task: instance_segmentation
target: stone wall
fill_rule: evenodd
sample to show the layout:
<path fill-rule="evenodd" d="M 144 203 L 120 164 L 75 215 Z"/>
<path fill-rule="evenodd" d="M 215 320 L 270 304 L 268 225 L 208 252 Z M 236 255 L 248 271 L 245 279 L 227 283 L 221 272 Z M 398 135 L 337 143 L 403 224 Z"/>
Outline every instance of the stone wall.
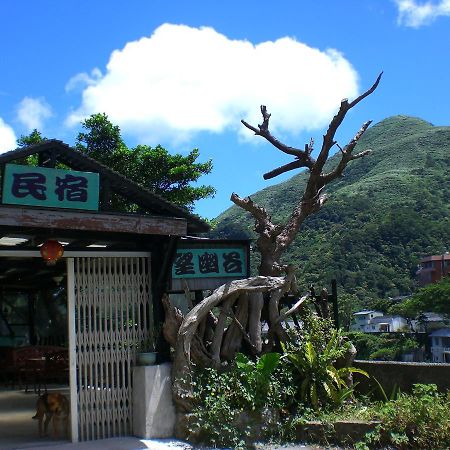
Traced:
<path fill-rule="evenodd" d="M 445 391 L 450 389 L 450 364 L 422 363 L 401 362 L 387 361 L 375 361 L 355 360 L 353 366 L 365 370 L 372 377 L 376 378 L 383 388 L 388 396 L 395 387 L 399 388 L 404 392 L 410 392 L 413 384 L 419 383 L 426 384 L 436 384 L 441 391 Z M 373 387 L 373 383 L 368 383 L 364 377 L 358 374 L 354 374 L 354 380 L 360 382 L 356 389 L 364 393 Z"/>

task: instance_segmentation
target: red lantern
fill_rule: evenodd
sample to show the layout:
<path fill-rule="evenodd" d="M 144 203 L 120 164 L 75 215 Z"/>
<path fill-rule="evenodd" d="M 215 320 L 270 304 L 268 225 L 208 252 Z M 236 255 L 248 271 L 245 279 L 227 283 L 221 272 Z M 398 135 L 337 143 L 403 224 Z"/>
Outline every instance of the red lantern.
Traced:
<path fill-rule="evenodd" d="M 40 247 L 40 252 L 42 257 L 47 263 L 47 265 L 55 265 L 57 261 L 62 257 L 64 252 L 64 248 L 62 244 L 61 244 L 56 240 L 48 240 Z"/>

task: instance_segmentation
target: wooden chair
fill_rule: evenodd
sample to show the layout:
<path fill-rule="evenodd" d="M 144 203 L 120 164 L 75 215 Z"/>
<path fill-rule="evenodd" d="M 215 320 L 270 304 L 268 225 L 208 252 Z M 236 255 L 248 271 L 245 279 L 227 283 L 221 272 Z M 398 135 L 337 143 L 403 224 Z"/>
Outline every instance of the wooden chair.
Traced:
<path fill-rule="evenodd" d="M 21 390 L 23 385 L 25 385 L 25 392 L 28 392 L 29 385 L 33 385 L 34 392 L 40 391 L 39 379 L 45 368 L 45 355 L 42 348 L 39 346 L 28 346 L 24 347 L 21 347 L 14 349 L 13 356 L 13 365 L 15 373 L 15 379 L 13 379 L 13 388 L 16 380 Z"/>
<path fill-rule="evenodd" d="M 25 384 L 25 392 L 28 392 L 28 386 L 33 385 L 34 392 L 40 394 L 42 385 L 46 391 L 48 380 L 52 380 L 52 373 L 56 374 L 60 380 L 65 372 L 65 380 L 68 380 L 68 349 L 55 346 L 28 346 L 17 348 L 13 350 L 13 370 L 12 387 L 17 382 L 20 390 Z M 66 372 L 63 367 L 67 368 Z"/>
<path fill-rule="evenodd" d="M 43 374 L 43 380 L 46 384 L 51 382 L 64 384 L 68 384 L 69 380 L 69 358 L 68 349 L 62 349 L 47 353 L 46 357 L 45 370 Z"/>

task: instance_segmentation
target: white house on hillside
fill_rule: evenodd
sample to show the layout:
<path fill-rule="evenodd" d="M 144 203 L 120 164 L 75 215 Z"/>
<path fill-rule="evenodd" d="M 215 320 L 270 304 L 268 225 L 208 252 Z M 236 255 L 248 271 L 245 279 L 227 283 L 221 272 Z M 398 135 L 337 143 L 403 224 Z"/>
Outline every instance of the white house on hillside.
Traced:
<path fill-rule="evenodd" d="M 354 313 L 355 322 L 351 325 L 350 329 L 353 331 L 359 331 L 367 333 L 379 333 L 383 332 L 385 333 L 403 331 L 409 327 L 407 320 L 400 316 L 392 316 L 390 315 L 384 316 L 382 312 L 376 311 L 363 311 Z"/>
<path fill-rule="evenodd" d="M 354 323 L 349 328 L 353 331 L 369 332 L 370 326 L 370 322 L 373 318 L 383 316 L 382 312 L 371 310 L 362 310 L 364 311 L 357 312 L 353 314 L 354 319 Z"/>
<path fill-rule="evenodd" d="M 433 332 L 429 335 L 431 339 L 431 346 L 432 362 L 450 363 L 450 328 L 442 328 Z"/>

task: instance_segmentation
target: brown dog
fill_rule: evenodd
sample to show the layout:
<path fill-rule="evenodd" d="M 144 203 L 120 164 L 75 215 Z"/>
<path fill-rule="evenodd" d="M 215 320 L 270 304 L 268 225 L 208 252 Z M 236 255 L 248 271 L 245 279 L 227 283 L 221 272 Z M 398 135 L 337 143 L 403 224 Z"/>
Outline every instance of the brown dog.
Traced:
<path fill-rule="evenodd" d="M 60 393 L 45 393 L 38 398 L 36 407 L 37 411 L 33 419 L 37 419 L 39 422 L 39 436 L 43 437 L 48 435 L 48 424 L 53 418 L 53 434 L 55 439 L 58 438 L 59 433 L 58 426 L 59 421 L 63 423 L 64 431 L 66 438 L 68 438 L 68 422 L 70 411 L 70 406 L 68 398 Z"/>

